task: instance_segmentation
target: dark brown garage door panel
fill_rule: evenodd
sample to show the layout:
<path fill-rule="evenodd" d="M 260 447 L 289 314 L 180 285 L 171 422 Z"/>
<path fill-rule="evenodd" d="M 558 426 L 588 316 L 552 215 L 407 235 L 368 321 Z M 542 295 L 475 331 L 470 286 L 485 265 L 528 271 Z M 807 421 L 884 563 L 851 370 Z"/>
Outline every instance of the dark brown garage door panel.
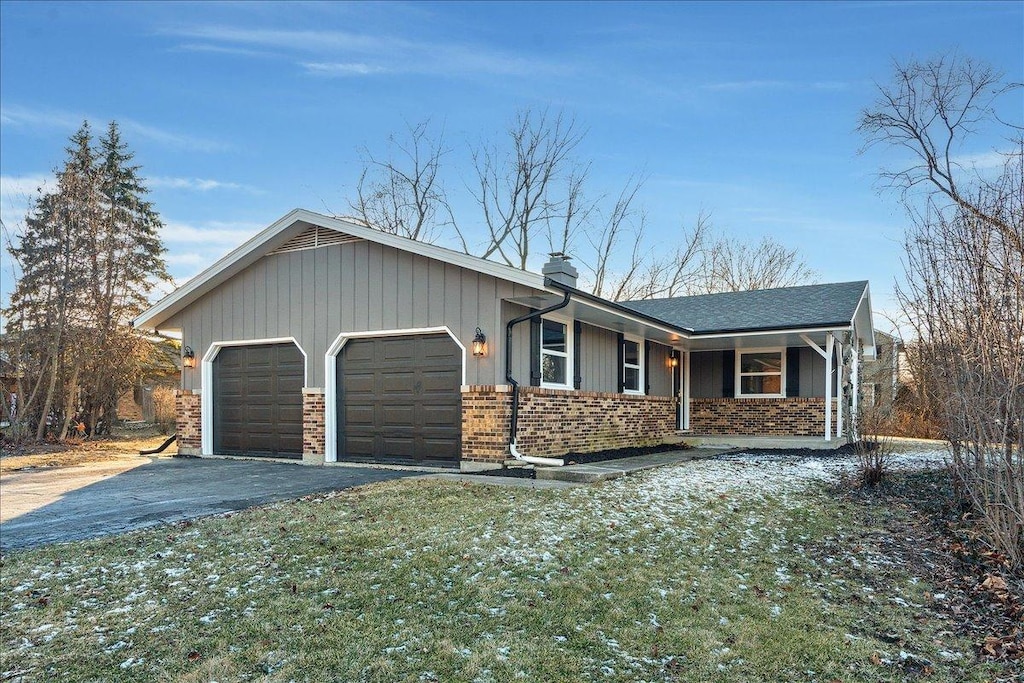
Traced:
<path fill-rule="evenodd" d="M 293 343 L 228 347 L 221 349 L 214 362 L 214 451 L 219 454 L 265 455 L 302 458 L 302 390 L 305 368 L 304 357 Z"/>
<path fill-rule="evenodd" d="M 342 459 L 430 463 L 455 463 L 459 460 L 461 431 L 460 396 L 462 354 L 460 349 L 446 334 L 433 334 L 350 340 L 342 349 L 337 367 L 338 407 L 338 453 Z"/>

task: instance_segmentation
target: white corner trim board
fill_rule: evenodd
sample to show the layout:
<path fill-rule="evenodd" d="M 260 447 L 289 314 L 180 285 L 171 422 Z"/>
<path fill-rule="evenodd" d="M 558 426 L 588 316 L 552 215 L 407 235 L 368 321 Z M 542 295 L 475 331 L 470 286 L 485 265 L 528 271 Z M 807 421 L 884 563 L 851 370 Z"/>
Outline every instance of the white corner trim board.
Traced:
<path fill-rule="evenodd" d="M 461 385 L 466 386 L 466 347 L 447 325 L 421 328 L 391 329 L 340 333 L 329 347 L 325 355 L 325 462 L 337 462 L 337 441 L 338 429 L 337 420 L 338 398 L 337 375 L 337 358 L 345 344 L 351 339 L 443 333 L 448 335 L 460 349 L 462 357 L 461 364 Z"/>
<path fill-rule="evenodd" d="M 213 363 L 222 348 L 271 344 L 292 343 L 298 348 L 304 359 L 303 388 L 308 387 L 309 375 L 309 363 L 307 354 L 294 336 L 273 338 L 217 341 L 212 343 L 204 354 L 201 363 L 201 455 L 213 455 L 214 432 L 213 421 Z"/>

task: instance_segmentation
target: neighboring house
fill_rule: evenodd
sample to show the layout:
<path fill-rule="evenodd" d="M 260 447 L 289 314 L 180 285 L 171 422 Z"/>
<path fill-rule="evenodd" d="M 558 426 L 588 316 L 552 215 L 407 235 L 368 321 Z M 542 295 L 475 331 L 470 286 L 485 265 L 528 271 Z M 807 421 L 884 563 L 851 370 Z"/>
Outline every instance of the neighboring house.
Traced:
<path fill-rule="evenodd" d="M 498 466 L 512 454 L 529 459 L 657 443 L 679 432 L 838 437 L 849 411 L 831 396 L 860 369 L 856 359 L 873 353 L 870 299 L 866 282 L 616 304 L 576 289 L 576 271 L 564 258 L 553 258 L 539 275 L 308 211 L 294 210 L 139 316 L 134 325 L 155 332 L 181 332 L 183 348 L 195 349 L 196 368 L 184 367 L 177 411 L 180 451 L 187 453 L 294 457 L 313 463 L 341 461 L 434 464 L 472 469 Z"/>
<path fill-rule="evenodd" d="M 861 387 L 861 394 L 864 405 L 873 408 L 881 415 L 891 414 L 898 392 L 899 387 L 906 379 L 905 364 L 905 353 L 902 342 L 893 336 L 875 329 L 876 349 L 875 359 L 865 364 Z"/>

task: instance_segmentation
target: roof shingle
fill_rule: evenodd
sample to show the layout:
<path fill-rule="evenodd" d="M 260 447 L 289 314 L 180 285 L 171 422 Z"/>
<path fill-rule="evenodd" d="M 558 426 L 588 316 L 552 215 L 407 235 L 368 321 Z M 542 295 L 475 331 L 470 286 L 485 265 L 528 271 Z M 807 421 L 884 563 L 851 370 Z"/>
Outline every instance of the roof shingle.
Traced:
<path fill-rule="evenodd" d="M 674 325 L 693 329 L 697 334 L 708 333 L 792 329 L 851 324 L 868 281 L 849 282 L 812 285 L 760 290 L 620 302 L 624 306 Z"/>

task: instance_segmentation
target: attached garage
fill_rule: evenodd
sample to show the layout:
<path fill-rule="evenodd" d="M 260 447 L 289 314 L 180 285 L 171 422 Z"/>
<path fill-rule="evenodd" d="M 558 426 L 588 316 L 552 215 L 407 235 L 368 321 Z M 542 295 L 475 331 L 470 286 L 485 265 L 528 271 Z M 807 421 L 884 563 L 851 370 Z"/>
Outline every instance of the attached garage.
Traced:
<path fill-rule="evenodd" d="M 302 394 L 305 369 L 305 357 L 294 343 L 278 343 L 224 347 L 220 349 L 213 361 L 213 448 L 215 454 L 267 456 L 301 459 L 303 450 Z"/>
<path fill-rule="evenodd" d="M 461 418 L 462 349 L 445 333 L 348 339 L 338 354 L 336 367 L 337 407 L 337 452 L 339 460 L 434 465 L 454 465 L 460 460 Z"/>

